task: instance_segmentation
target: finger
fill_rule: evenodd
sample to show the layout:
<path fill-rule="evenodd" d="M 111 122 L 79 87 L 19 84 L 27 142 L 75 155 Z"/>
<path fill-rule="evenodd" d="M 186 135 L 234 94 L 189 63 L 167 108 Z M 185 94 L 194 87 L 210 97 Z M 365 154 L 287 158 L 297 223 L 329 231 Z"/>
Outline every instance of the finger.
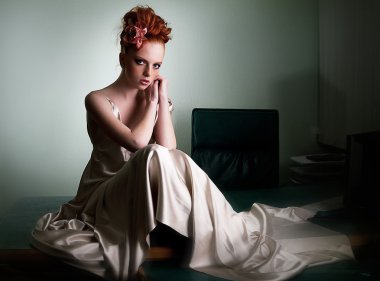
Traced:
<path fill-rule="evenodd" d="M 151 83 L 144 91 L 144 92 L 146 96 L 146 98 L 150 98 L 150 95 L 151 97 L 153 90 L 154 92 L 154 83 Z"/>
<path fill-rule="evenodd" d="M 159 74 L 156 78 L 156 80 L 160 81 L 161 82 L 167 82 L 167 79 L 164 77 L 160 75 Z"/>
<path fill-rule="evenodd" d="M 168 81 L 165 77 L 160 76 L 158 77 L 157 78 L 158 82 L 159 80 L 159 90 L 163 90 L 163 88 L 166 92 L 167 90 L 168 85 Z"/>
<path fill-rule="evenodd" d="M 152 95 L 153 93 L 153 98 L 157 99 L 158 98 L 159 86 L 158 87 L 159 82 L 156 80 L 155 82 L 154 80 L 153 90 Z"/>

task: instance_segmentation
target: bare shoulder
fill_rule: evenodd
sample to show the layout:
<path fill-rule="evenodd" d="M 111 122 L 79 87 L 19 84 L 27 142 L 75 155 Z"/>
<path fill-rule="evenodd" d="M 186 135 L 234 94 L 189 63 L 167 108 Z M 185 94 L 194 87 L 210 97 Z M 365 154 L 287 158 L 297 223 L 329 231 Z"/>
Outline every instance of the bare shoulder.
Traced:
<path fill-rule="evenodd" d="M 87 110 L 87 111 L 91 112 L 102 111 L 109 108 L 109 103 L 106 98 L 102 93 L 101 91 L 92 91 L 85 96 L 85 106 Z"/>
<path fill-rule="evenodd" d="M 88 106 L 92 106 L 96 104 L 101 104 L 106 102 L 107 101 L 105 97 L 100 90 L 96 90 L 89 93 L 85 96 L 85 103 L 86 107 Z"/>
<path fill-rule="evenodd" d="M 96 91 L 92 91 L 85 96 L 85 103 L 92 102 L 97 100 L 101 98 L 104 99 L 104 97 L 102 97 L 101 92 L 102 91 L 97 90 Z"/>

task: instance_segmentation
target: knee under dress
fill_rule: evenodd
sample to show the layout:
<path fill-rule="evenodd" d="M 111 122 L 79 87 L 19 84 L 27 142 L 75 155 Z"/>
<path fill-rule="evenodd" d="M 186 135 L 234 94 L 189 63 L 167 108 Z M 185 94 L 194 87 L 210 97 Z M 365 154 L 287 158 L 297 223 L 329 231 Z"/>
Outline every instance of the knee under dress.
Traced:
<path fill-rule="evenodd" d="M 61 206 L 57 212 L 47 213 L 38 220 L 32 233 L 31 243 L 34 247 L 67 263 L 91 272 L 110 280 L 128 280 L 134 276 L 145 257 L 149 248 L 149 234 L 156 226 L 158 222 L 165 224 L 184 236 L 191 238 L 192 244 L 188 267 L 215 276 L 237 281 L 258 280 L 285 280 L 303 271 L 305 267 L 354 258 L 347 236 L 316 226 L 306 220 L 315 214 L 305 209 L 297 207 L 278 208 L 258 203 L 254 203 L 248 211 L 236 212 L 204 171 L 197 166 L 188 155 L 178 150 L 169 150 L 157 144 L 151 144 L 133 153 L 120 146 L 109 138 L 93 121 L 88 118 L 88 131 L 93 147 L 90 159 L 83 173 L 76 196 L 71 200 Z M 120 118 L 119 111 L 113 102 L 109 100 L 115 117 Z M 151 192 L 154 184 L 155 192 Z"/>

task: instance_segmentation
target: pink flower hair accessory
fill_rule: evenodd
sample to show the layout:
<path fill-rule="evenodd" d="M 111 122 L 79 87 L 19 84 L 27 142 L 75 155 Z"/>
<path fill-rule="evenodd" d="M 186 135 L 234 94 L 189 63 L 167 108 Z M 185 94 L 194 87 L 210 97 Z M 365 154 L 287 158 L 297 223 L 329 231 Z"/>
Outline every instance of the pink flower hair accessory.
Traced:
<path fill-rule="evenodd" d="M 138 50 L 142 45 L 144 39 L 145 41 L 146 39 L 145 35 L 147 32 L 147 28 L 142 28 L 141 25 L 129 25 L 125 28 L 126 36 L 124 37 L 124 41 L 127 43 L 131 44 L 135 44 Z"/>

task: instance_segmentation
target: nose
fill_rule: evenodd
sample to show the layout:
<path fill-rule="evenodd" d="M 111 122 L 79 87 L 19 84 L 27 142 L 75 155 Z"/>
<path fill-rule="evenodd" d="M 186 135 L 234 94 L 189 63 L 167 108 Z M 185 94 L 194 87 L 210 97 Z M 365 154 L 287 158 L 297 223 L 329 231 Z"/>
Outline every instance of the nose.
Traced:
<path fill-rule="evenodd" d="M 144 76 L 149 77 L 151 76 L 151 67 L 148 65 L 147 65 L 144 70 Z"/>

